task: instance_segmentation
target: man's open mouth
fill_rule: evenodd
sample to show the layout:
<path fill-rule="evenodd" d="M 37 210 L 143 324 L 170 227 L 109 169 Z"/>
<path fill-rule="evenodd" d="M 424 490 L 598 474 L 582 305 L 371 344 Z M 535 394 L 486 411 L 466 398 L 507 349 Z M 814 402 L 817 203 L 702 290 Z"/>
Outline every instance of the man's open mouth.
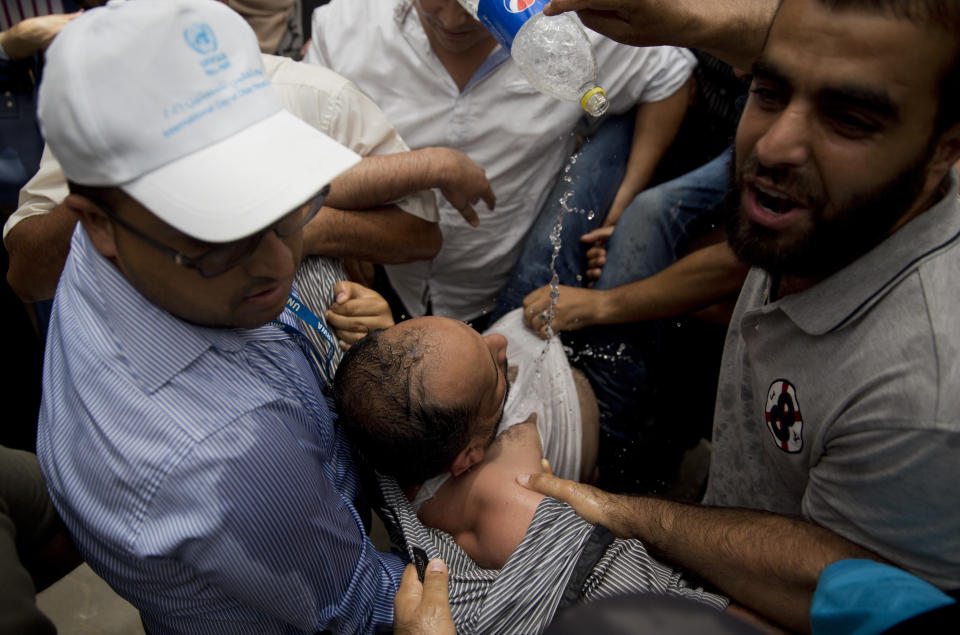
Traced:
<path fill-rule="evenodd" d="M 754 189 L 757 204 L 765 211 L 777 215 L 781 215 L 786 213 L 793 209 L 800 207 L 804 207 L 804 204 L 782 193 L 764 188 L 755 184 Z"/>

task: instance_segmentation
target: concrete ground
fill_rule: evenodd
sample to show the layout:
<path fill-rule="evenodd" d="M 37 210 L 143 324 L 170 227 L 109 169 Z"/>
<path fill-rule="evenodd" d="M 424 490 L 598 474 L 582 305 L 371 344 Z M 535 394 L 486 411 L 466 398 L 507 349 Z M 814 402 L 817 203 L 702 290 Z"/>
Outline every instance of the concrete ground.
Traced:
<path fill-rule="evenodd" d="M 134 607 L 119 596 L 98 576 L 85 563 L 39 594 L 37 600 L 38 606 L 55 624 L 60 635 L 145 635 L 138 612 Z"/>

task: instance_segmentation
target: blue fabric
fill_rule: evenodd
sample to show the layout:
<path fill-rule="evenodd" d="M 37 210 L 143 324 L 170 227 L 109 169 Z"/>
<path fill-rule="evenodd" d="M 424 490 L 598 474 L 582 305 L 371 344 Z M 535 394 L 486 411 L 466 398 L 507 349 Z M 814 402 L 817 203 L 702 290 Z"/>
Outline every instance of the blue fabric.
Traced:
<path fill-rule="evenodd" d="M 39 128 L 36 111 L 37 99 L 37 85 L 33 77 L 39 78 L 41 68 L 38 55 L 22 60 L 0 60 L 0 92 L 3 98 L 0 102 L 0 209 L 11 211 L 16 209 L 20 189 L 38 169 L 43 146 L 43 141 Z"/>
<path fill-rule="evenodd" d="M 625 172 L 631 144 L 635 111 L 630 111 L 624 114 L 607 117 L 594 133 L 589 136 L 565 168 L 547 197 L 524 241 L 521 254 L 511 273 L 508 283 L 500 293 L 490 323 L 521 304 L 524 296 L 551 281 L 550 263 L 554 248 L 549 238 L 559 214 L 563 212 L 560 250 L 557 257 L 556 268 L 561 284 L 581 286 L 586 252 L 589 246 L 580 242 L 580 236 L 601 227 Z"/>
<path fill-rule="evenodd" d="M 811 627 L 814 635 L 874 635 L 919 614 L 954 603 L 953 599 L 932 585 L 900 569 L 870 560 L 850 559 L 836 562 L 825 568 L 820 576 L 811 607 Z"/>
<path fill-rule="evenodd" d="M 710 162 L 687 174 L 643 192 L 634 199 L 619 220 L 607 248 L 607 262 L 593 288 L 608 289 L 648 277 L 669 266 L 687 250 L 692 226 L 717 211 L 728 190 L 731 151 L 727 150 Z M 562 333 L 563 341 L 574 351 L 571 359 L 587 376 L 597 396 L 602 428 L 615 436 L 641 439 L 644 435 L 637 422 L 643 419 L 654 402 L 656 387 L 652 377 L 659 347 L 661 325 L 655 321 L 644 323 L 594 327 Z M 524 245 L 524 250 L 498 303 L 494 318 L 519 305 L 527 294 L 551 281 L 549 265 L 552 249 L 548 239 L 557 212 L 556 207 L 547 206 L 542 211 Z M 591 161 L 604 160 L 610 163 L 612 139 L 601 137 L 601 144 L 587 144 L 568 175 L 573 183 L 561 182 L 556 189 L 573 188 L 578 208 L 607 209 L 599 204 L 603 183 L 593 177 L 608 170 L 605 166 L 598 167 Z M 579 237 L 603 223 L 599 215 L 590 221 L 584 214 L 565 214 L 561 245 L 556 266 L 560 285 L 584 286 L 585 247 Z M 602 127 L 597 134 L 617 135 L 617 128 Z M 612 201 L 619 176 L 606 204 Z M 585 182 L 591 185 L 580 192 L 579 184 Z M 589 151 L 600 157 L 584 156 Z"/>
<path fill-rule="evenodd" d="M 392 619 L 392 601 L 404 565 L 396 555 L 378 553 L 367 538 L 355 503 L 360 487 L 350 451 L 300 343 L 278 328 L 212 329 L 185 323 L 148 302 L 93 246 L 79 225 L 55 299 L 48 332 L 37 453 L 55 505 L 91 567 L 139 609 L 151 633 L 298 633 L 329 629 L 339 632 L 369 632 Z"/>

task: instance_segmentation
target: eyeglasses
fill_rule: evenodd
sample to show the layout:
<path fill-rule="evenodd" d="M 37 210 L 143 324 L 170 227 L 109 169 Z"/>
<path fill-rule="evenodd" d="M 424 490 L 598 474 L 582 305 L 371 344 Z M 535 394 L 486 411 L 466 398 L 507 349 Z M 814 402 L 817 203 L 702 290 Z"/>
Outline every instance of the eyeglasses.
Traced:
<path fill-rule="evenodd" d="M 205 278 L 216 277 L 237 266 L 247 259 L 255 252 L 264 236 L 272 230 L 279 238 L 290 237 L 316 216 L 329 194 L 330 186 L 326 185 L 308 202 L 286 215 L 270 226 L 256 233 L 238 240 L 222 244 L 215 247 L 198 257 L 190 257 L 149 236 L 119 217 L 107 206 L 101 202 L 95 201 L 103 212 L 113 221 L 155 249 L 171 257 L 177 265 L 192 269 Z"/>

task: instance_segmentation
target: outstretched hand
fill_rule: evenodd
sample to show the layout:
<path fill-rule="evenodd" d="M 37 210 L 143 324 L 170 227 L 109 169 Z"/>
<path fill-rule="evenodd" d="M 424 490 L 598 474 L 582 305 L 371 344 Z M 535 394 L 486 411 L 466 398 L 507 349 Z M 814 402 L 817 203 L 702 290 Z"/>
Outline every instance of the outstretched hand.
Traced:
<path fill-rule="evenodd" d="M 576 513 L 590 523 L 604 525 L 620 538 L 631 537 L 625 527 L 617 526 L 609 512 L 612 507 L 616 505 L 616 497 L 593 486 L 557 477 L 548 470 L 540 473 L 518 476 L 517 481 L 520 485 L 544 495 L 555 498 L 570 505 Z"/>
<path fill-rule="evenodd" d="M 407 565 L 394 601 L 394 632 L 398 635 L 455 635 L 456 631 L 451 614 L 448 597 L 448 572 L 442 560 L 434 559 L 427 564 L 423 584 L 420 583 L 415 566 L 411 564 Z"/>
<path fill-rule="evenodd" d="M 580 239 L 583 243 L 592 245 L 586 252 L 586 269 L 585 274 L 588 279 L 592 281 L 599 279 L 606 263 L 607 251 L 606 247 L 615 229 L 615 225 L 606 225 L 582 235 Z"/>
<path fill-rule="evenodd" d="M 599 302 L 604 292 L 596 290 L 560 285 L 558 298 L 554 310 L 555 314 L 551 325 L 554 332 L 577 330 L 596 324 L 600 318 L 598 311 Z M 546 285 L 528 294 L 523 301 L 523 319 L 528 328 L 534 331 L 543 339 L 547 339 L 546 326 L 547 315 L 550 305 L 550 286 Z"/>
<path fill-rule="evenodd" d="M 334 286 L 335 302 L 326 313 L 326 320 L 336 333 L 341 347 L 345 350 L 374 330 L 394 326 L 391 310 L 385 299 L 378 292 L 351 281 L 340 281 Z"/>
<path fill-rule="evenodd" d="M 664 35 L 681 32 L 684 25 L 683 16 L 675 8 L 676 0 L 552 0 L 542 9 L 545 15 L 551 16 L 570 11 L 576 11 L 585 26 L 621 43 L 637 46 L 649 46 L 671 43 L 664 40 Z"/>
<path fill-rule="evenodd" d="M 449 148 L 442 148 L 444 165 L 437 172 L 443 176 L 440 185 L 441 192 L 447 200 L 463 217 L 470 225 L 476 227 L 479 223 L 479 218 L 474 207 L 480 200 L 484 201 L 491 211 L 495 206 L 496 200 L 491 186 L 485 174 L 485 170 L 473 161 L 465 153 Z"/>

